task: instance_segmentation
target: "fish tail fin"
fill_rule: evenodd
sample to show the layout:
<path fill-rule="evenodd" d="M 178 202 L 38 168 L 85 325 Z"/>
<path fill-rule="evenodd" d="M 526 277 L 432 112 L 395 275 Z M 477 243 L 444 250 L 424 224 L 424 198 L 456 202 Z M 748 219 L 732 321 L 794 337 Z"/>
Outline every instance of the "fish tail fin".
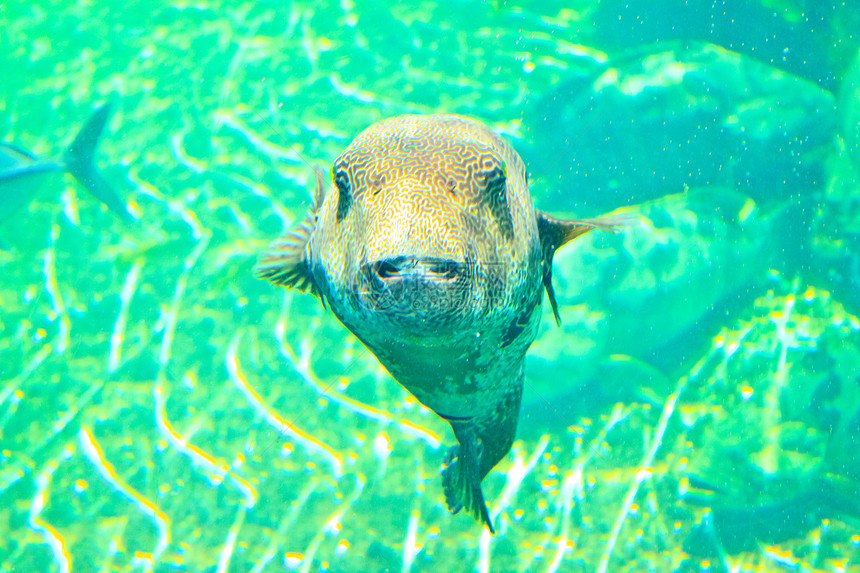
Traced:
<path fill-rule="evenodd" d="M 495 534 L 481 487 L 482 476 L 480 470 L 480 461 L 476 443 L 471 431 L 458 431 L 455 425 L 455 433 L 461 445 L 452 446 L 446 457 L 442 474 L 443 486 L 448 510 L 454 514 L 465 508 L 466 512 L 486 525 L 491 534 Z"/>
<path fill-rule="evenodd" d="M 94 161 L 95 152 L 102 132 L 112 111 L 112 103 L 106 103 L 97 109 L 78 133 L 73 141 L 64 153 L 64 159 L 66 170 L 92 195 L 104 204 L 113 212 L 125 221 L 132 220 L 125 203 L 116 191 L 107 181 L 96 167 Z"/>

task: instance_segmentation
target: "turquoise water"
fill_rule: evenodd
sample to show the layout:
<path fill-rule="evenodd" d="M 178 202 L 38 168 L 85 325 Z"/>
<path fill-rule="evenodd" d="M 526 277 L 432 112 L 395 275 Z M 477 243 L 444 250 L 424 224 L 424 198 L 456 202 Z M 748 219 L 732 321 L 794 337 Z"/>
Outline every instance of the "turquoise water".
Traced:
<path fill-rule="evenodd" d="M 0 569 L 14 571 L 457 571 L 591 571 L 850 570 L 860 565 L 860 287 L 858 175 L 860 168 L 860 5 L 796 0 L 751 2 L 744 10 L 679 8 L 668 2 L 539 2 L 522 9 L 502 3 L 281 3 L 3 3 L 0 12 L 0 135 L 46 159 L 57 158 L 98 104 L 112 100 L 114 108 L 95 160 L 137 220 L 125 224 L 67 175 L 54 174 L 23 189 L 34 199 L 0 226 L 0 474 Z M 311 201 L 314 165 L 324 166 L 364 127 L 392 114 L 444 112 L 474 116 L 510 138 L 529 166 L 536 205 L 558 216 L 589 216 L 623 207 L 643 216 L 643 224 L 620 235 L 589 235 L 557 253 L 553 271 L 563 324 L 556 329 L 547 304 L 540 335 L 529 353 L 518 441 L 482 485 L 497 532 L 493 538 L 467 515 L 448 516 L 438 474 L 452 437 L 449 425 L 412 399 L 314 297 L 275 288 L 253 277 L 252 267 L 269 242 L 302 218 Z"/>

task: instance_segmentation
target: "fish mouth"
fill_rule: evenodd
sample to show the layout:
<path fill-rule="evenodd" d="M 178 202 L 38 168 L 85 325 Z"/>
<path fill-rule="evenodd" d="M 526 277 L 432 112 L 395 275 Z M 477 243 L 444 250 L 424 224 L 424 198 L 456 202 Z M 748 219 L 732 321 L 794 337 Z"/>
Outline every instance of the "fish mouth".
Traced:
<path fill-rule="evenodd" d="M 453 322 L 468 309 L 473 273 L 468 263 L 436 257 L 398 256 L 367 263 L 364 269 L 360 298 L 370 311 L 385 314 L 392 323 L 408 329 L 419 328 L 419 324 L 439 326 Z"/>
<path fill-rule="evenodd" d="M 449 282 L 454 281 L 464 274 L 466 267 L 465 263 L 447 259 L 432 257 L 422 257 L 400 256 L 377 261 L 370 264 L 372 282 L 377 286 L 389 285 L 402 281 L 414 281 Z"/>

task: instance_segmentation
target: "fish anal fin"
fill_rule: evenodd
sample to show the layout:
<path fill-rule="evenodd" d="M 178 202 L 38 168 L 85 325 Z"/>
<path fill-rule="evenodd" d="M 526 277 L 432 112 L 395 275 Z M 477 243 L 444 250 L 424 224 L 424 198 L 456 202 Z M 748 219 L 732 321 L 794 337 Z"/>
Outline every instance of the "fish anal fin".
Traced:
<path fill-rule="evenodd" d="M 556 323 L 560 326 L 561 322 L 559 311 L 552 284 L 552 263 L 555 252 L 569 242 L 595 229 L 614 233 L 625 227 L 638 223 L 639 217 L 635 215 L 623 214 L 611 214 L 598 217 L 574 220 L 567 220 L 557 219 L 542 212 L 538 211 L 537 216 L 538 229 L 543 259 L 543 282 Z"/>
<path fill-rule="evenodd" d="M 452 514 L 456 514 L 462 509 L 486 525 L 491 534 L 495 533 L 483 495 L 481 486 L 480 463 L 475 441 L 471 435 L 467 436 L 457 432 L 458 423 L 452 423 L 460 444 L 451 447 L 445 459 L 442 476 L 443 482 L 443 489 L 448 509 Z"/>
<path fill-rule="evenodd" d="M 444 493 L 449 512 L 456 513 L 463 509 L 487 527 L 491 534 L 495 533 L 481 487 L 482 480 L 509 452 L 515 438 L 524 380 L 524 371 L 521 367 L 516 379 L 512 380 L 494 406 L 471 418 L 448 419 L 459 444 L 451 448 L 447 455 L 442 475 Z"/>
<path fill-rule="evenodd" d="M 543 275 L 543 282 L 551 308 L 557 327 L 561 327 L 561 319 L 552 283 L 552 273 L 551 262 L 545 269 Z"/>

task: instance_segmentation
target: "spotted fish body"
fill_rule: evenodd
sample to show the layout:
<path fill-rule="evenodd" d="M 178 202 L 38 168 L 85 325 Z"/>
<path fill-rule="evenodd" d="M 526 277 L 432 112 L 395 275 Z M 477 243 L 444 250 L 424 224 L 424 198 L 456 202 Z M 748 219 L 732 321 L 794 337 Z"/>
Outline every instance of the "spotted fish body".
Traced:
<path fill-rule="evenodd" d="M 378 122 L 361 133 L 333 162 L 329 188 L 318 170 L 315 204 L 300 227 L 273 243 L 257 267 L 257 275 L 278 284 L 311 292 L 321 299 L 402 386 L 451 424 L 459 445 L 450 450 L 442 478 L 449 511 L 465 509 L 493 530 L 480 485 L 485 475 L 507 454 L 514 440 L 522 391 L 525 353 L 537 334 L 544 288 L 559 319 L 551 285 L 552 254 L 564 243 L 596 227 L 613 229 L 619 220 L 559 221 L 535 211 L 530 197 L 524 162 L 509 144 L 478 121 L 455 115 L 405 115 Z"/>

